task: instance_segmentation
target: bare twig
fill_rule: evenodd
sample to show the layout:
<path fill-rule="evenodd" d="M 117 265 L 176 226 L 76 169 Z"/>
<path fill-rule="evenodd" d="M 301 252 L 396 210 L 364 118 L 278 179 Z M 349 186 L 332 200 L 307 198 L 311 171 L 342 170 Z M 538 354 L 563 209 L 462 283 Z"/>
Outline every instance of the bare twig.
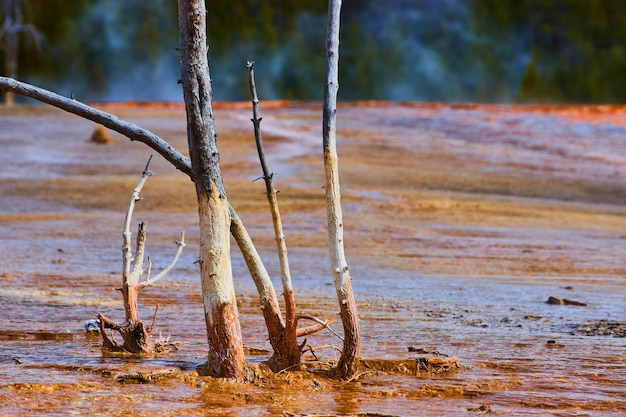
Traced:
<path fill-rule="evenodd" d="M 302 350 L 302 354 L 303 353 L 307 351 L 311 353 L 316 361 L 319 361 L 320 359 L 316 354 L 313 348 L 310 344 L 306 344 L 305 348 Z"/>
<path fill-rule="evenodd" d="M 330 320 L 325 322 L 318 318 L 313 316 L 303 315 L 297 315 L 297 320 L 301 319 L 306 320 L 313 321 L 326 328 L 332 333 L 343 341 L 344 339 L 342 336 L 337 333 L 329 326 Z M 306 327 L 305 329 L 302 330 L 306 330 Z"/>
<path fill-rule="evenodd" d="M 178 249 L 174 257 L 168 266 L 162 271 L 153 278 L 150 278 L 148 274 L 148 280 L 142 282 L 139 284 L 142 288 L 153 284 L 162 278 L 174 267 L 178 260 L 181 254 L 183 249 L 186 245 L 184 238 L 186 232 L 182 231 L 180 240 L 174 242 L 178 245 Z"/>
<path fill-rule="evenodd" d="M 98 317 L 98 324 L 103 341 L 103 347 L 105 350 L 116 351 L 121 349 L 121 346 L 117 344 L 113 338 L 113 336 L 111 333 L 111 340 L 106 334 L 106 329 L 110 329 L 119 331 L 120 327 L 119 325 L 100 313 L 97 317 Z"/>
<path fill-rule="evenodd" d="M 157 305 L 155 311 L 153 318 L 152 324 L 147 328 L 148 333 L 151 333 L 153 330 L 156 323 L 158 313 L 159 309 L 159 305 Z M 168 336 L 168 340 L 169 342 L 169 338 Z"/>
<path fill-rule="evenodd" d="M 154 173 L 148 169 L 153 156 L 150 156 L 140 179 L 137 185 L 132 192 L 129 203 L 124 222 L 123 239 L 123 286 L 136 286 L 143 271 L 143 260 L 145 241 L 145 222 L 139 225 L 135 260 L 135 264 L 131 271 L 132 256 L 131 247 L 131 238 L 130 225 L 136 202 L 141 200 L 140 193 L 145 183 L 149 177 Z"/>
<path fill-rule="evenodd" d="M 316 324 L 306 327 L 297 330 L 297 337 L 301 337 L 316 333 L 326 328 L 332 331 L 329 326 L 330 323 L 334 322 L 334 319 L 331 315 L 326 321 L 322 321 L 317 318 Z"/>
<path fill-rule="evenodd" d="M 346 382 L 353 382 L 362 377 L 368 375 L 372 374 L 376 374 L 378 372 L 372 371 L 366 371 L 362 372 L 353 376 L 345 381 Z"/>
<path fill-rule="evenodd" d="M 341 348 L 334 345 L 322 345 L 315 348 L 316 350 L 327 349 L 333 349 L 339 352 L 343 351 L 342 350 Z"/>

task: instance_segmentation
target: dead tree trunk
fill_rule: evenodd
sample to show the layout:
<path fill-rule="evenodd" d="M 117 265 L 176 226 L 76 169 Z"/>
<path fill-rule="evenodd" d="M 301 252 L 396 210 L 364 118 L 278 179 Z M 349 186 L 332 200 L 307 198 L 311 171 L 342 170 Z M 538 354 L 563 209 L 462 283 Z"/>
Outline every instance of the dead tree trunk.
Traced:
<path fill-rule="evenodd" d="M 171 264 L 154 278 L 150 278 L 151 264 L 148 257 L 148 267 L 144 269 L 144 262 L 146 238 L 146 223 L 139 223 L 134 258 L 134 264 L 131 243 L 132 234 L 130 229 L 135 203 L 141 199 L 140 193 L 147 179 L 153 174 L 149 169 L 150 158 L 142 174 L 140 181 L 133 191 L 125 217 L 123 235 L 122 258 L 123 270 L 121 291 L 123 295 L 123 300 L 125 312 L 125 321 L 121 324 L 116 323 L 102 314 L 98 314 L 99 326 L 105 350 L 120 351 L 135 353 L 152 353 L 155 349 L 155 345 L 150 339 L 150 335 L 154 327 L 156 319 L 156 312 L 151 326 L 147 327 L 139 318 L 137 298 L 141 289 L 154 283 L 166 275 L 176 263 L 185 245 L 184 238 L 184 231 L 181 235 L 181 240 L 177 242 L 178 250 Z M 120 345 L 106 335 L 106 328 L 120 333 L 124 342 Z M 145 281 L 139 282 L 146 272 L 148 277 Z M 160 345 L 157 350 L 167 347 Z"/>
<path fill-rule="evenodd" d="M 336 147 L 336 102 L 338 87 L 339 35 L 341 0 L 329 0 L 328 13 L 326 53 L 326 80 L 324 92 L 323 113 L 323 148 L 326 179 L 326 192 L 330 258 L 344 332 L 344 340 L 342 352 L 338 363 L 331 374 L 340 379 L 350 378 L 356 373 L 360 357 L 360 341 L 358 315 L 353 293 L 350 274 L 344 251 L 342 211 L 341 207 L 337 152 Z"/>
<path fill-rule="evenodd" d="M 181 74 L 187 118 L 188 143 L 198 203 L 200 230 L 200 269 L 209 346 L 207 371 L 211 376 L 237 378 L 243 376 L 245 360 L 232 274 L 230 258 L 230 222 L 229 205 L 222 182 L 213 116 L 211 83 L 207 58 L 205 6 L 204 0 L 178 0 L 179 28 L 179 43 Z"/>
<path fill-rule="evenodd" d="M 254 75 L 254 62 L 248 62 L 249 85 L 252 98 L 253 117 L 252 121 L 254 128 L 255 140 L 260 161 L 273 223 L 278 252 L 285 307 L 285 325 L 280 345 L 274 346 L 274 354 L 269 363 L 272 369 L 279 370 L 299 363 L 301 358 L 301 349 L 297 342 L 297 324 L 295 299 L 291 279 L 288 257 L 288 253 L 277 200 L 277 192 L 274 187 L 272 179 L 274 174 L 270 172 L 266 162 L 260 126 L 262 120 L 259 116 L 259 101 L 256 89 Z"/>

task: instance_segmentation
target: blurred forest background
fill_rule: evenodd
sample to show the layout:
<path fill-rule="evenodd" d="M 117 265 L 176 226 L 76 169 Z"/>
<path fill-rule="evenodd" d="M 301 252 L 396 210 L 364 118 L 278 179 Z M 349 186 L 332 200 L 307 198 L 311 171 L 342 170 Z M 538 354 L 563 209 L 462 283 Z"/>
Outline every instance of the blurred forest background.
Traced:
<path fill-rule="evenodd" d="M 626 0 L 344 0 L 342 14 L 340 100 L 377 99 L 406 101 L 624 103 L 626 97 Z M 23 22 L 32 24 L 42 36 L 39 44 L 23 34 L 19 39 L 18 78 L 69 96 L 73 92 L 80 101 L 181 100 L 177 47 L 177 9 L 175 0 L 21 0 Z M 261 99 L 321 99 L 323 82 L 326 0 L 212 0 L 207 2 L 210 50 L 209 54 L 215 97 L 219 100 L 249 100 L 245 60 L 256 60 L 257 86 Z M 0 0 L 0 24 L 5 21 L 7 0 Z M 4 64 L 6 26 L 0 44 L 0 58 Z"/>

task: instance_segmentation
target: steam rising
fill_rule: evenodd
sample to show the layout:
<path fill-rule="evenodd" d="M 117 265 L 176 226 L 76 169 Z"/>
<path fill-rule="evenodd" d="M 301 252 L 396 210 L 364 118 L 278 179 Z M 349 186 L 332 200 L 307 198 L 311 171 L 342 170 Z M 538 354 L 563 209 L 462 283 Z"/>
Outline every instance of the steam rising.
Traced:
<path fill-rule="evenodd" d="M 347 11 L 342 22 L 340 61 L 340 99 L 379 99 L 409 101 L 513 101 L 531 54 L 515 34 L 503 34 L 497 39 L 479 38 L 474 31 L 475 19 L 467 1 L 459 0 L 368 0 L 363 7 Z M 75 91 L 77 99 L 110 101 L 145 100 L 182 101 L 182 93 L 177 81 L 180 77 L 178 63 L 176 21 L 172 18 L 171 1 L 154 0 L 150 2 L 97 1 L 78 22 L 68 42 L 84 42 L 80 51 L 86 51 L 86 57 L 77 57 L 56 79 L 62 81 L 63 87 L 53 86 L 57 91 Z M 325 16 L 300 14 L 296 30 L 282 44 L 269 44 L 257 40 L 232 42 L 224 51 L 209 53 L 215 98 L 219 100 L 247 100 L 249 96 L 246 81 L 245 61 L 256 60 L 259 96 L 263 99 L 321 99 L 324 67 Z"/>

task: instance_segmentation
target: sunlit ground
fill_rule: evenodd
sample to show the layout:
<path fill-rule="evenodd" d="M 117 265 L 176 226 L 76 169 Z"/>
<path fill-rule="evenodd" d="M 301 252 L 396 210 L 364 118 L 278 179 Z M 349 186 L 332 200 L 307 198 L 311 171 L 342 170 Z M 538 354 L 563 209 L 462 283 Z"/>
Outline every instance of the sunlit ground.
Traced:
<path fill-rule="evenodd" d="M 624 314 L 626 263 L 626 107 L 563 107 L 364 103 L 340 105 L 338 131 L 346 246 L 361 317 L 363 357 L 373 359 L 410 359 L 409 345 L 456 356 L 464 367 L 448 375 L 397 376 L 371 373 L 351 383 L 337 383 L 316 375 L 288 372 L 244 385 L 198 377 L 194 368 L 205 360 L 207 347 L 197 264 L 198 236 L 194 189 L 190 180 L 157 156 L 150 167 L 157 174 L 147 182 L 134 219 L 148 222 L 147 249 L 157 272 L 174 254 L 180 231 L 186 230 L 188 245 L 175 270 L 156 286 L 144 290 L 139 299 L 142 318 L 150 322 L 156 305 L 161 306 L 154 336 L 182 342 L 179 350 L 156 358 L 128 358 L 102 354 L 99 338 L 84 334 L 83 322 L 101 312 L 118 321 L 124 316 L 120 296 L 122 225 L 128 199 L 152 150 L 112 133 L 108 145 L 90 142 L 94 124 L 46 107 L 0 109 L 0 280 L 0 415 L 255 415 L 362 414 L 455 416 L 478 415 L 489 408 L 494 415 L 572 415 L 621 416 L 626 412 Z M 321 107 L 311 103 L 260 103 L 269 167 L 275 174 L 299 311 L 324 318 L 338 312 L 327 258 L 321 141 Z M 278 278 L 272 224 L 260 176 L 248 104 L 218 105 L 215 112 L 222 166 L 228 195 L 253 237 L 273 277 Z M 152 130 L 184 153 L 186 147 L 185 118 L 181 105 L 107 105 L 102 108 Z M 233 245 L 233 263 L 245 345 L 251 348 L 269 350 L 257 295 L 237 249 Z M 114 378 L 120 373 L 175 370 L 178 376 L 150 384 L 122 384 Z M 334 360 L 340 340 L 326 330 L 307 341 L 322 360 Z M 548 305 L 549 295 L 579 301 L 587 306 Z M 263 362 L 268 353 L 248 356 L 251 363 Z"/>

